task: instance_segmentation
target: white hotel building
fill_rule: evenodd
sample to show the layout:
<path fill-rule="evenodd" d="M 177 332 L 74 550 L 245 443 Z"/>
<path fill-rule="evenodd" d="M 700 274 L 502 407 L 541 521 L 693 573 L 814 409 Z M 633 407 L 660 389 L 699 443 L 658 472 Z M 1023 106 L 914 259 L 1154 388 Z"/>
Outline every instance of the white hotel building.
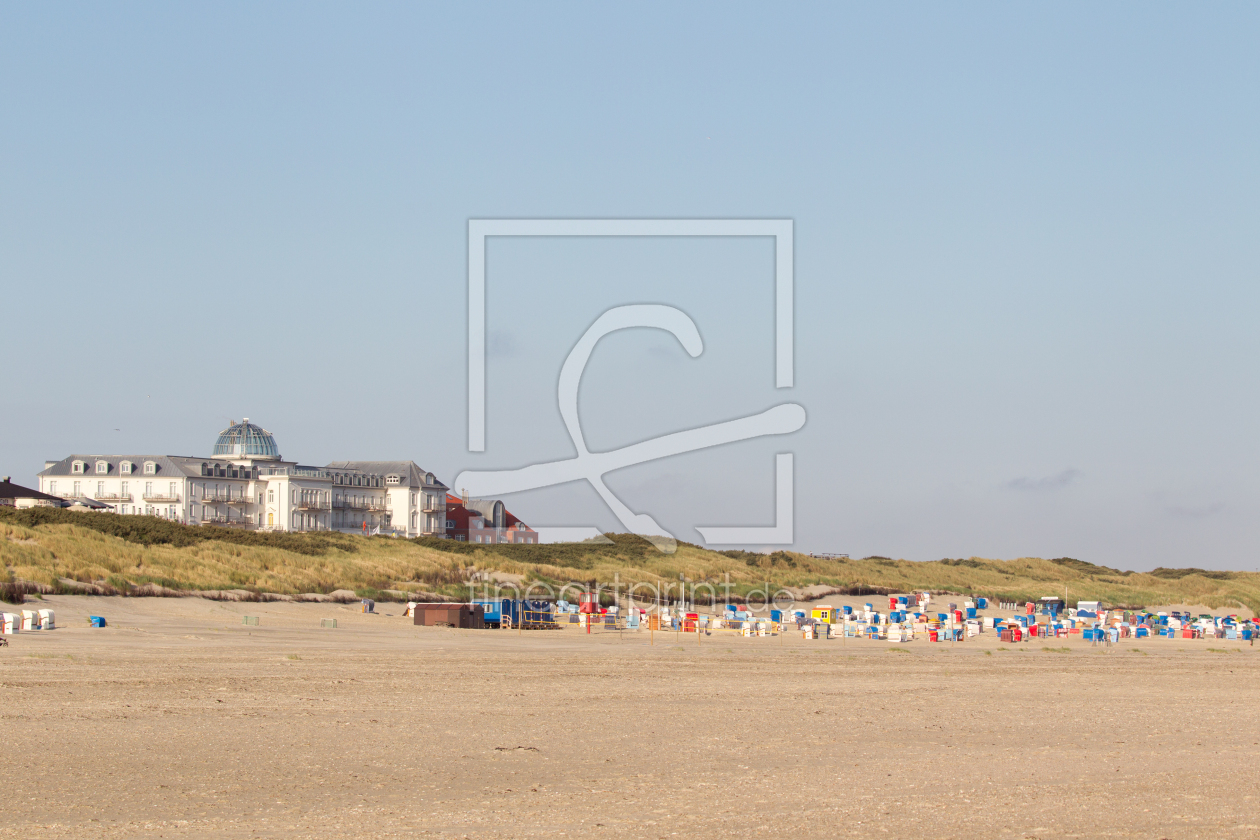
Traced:
<path fill-rule="evenodd" d="M 214 524 L 273 531 L 377 531 L 405 536 L 446 536 L 446 486 L 411 461 L 339 461 L 323 467 L 304 466 L 282 458 L 272 434 L 247 420 L 221 431 L 212 455 L 206 458 L 152 455 L 72 455 L 59 461 L 48 461 L 39 476 L 40 491 L 69 499 L 91 499 L 111 507 L 118 514 L 152 514 L 188 524 Z"/>

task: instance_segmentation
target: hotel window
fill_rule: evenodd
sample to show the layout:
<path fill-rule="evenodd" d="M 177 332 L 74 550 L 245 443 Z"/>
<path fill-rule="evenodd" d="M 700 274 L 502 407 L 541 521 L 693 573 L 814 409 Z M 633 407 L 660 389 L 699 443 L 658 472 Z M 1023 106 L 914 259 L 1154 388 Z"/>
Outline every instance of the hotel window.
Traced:
<path fill-rule="evenodd" d="M 56 494 L 57 482 L 55 481 L 50 481 L 48 484 L 48 492 L 51 496 Z"/>
<path fill-rule="evenodd" d="M 122 461 L 119 466 L 121 474 L 128 475 L 132 473 L 133 465 L 128 461 Z"/>
<path fill-rule="evenodd" d="M 104 482 L 98 480 L 97 485 L 96 495 L 99 499 L 99 497 L 104 495 Z"/>
<path fill-rule="evenodd" d="M 268 501 L 274 503 L 275 499 L 275 495 L 274 490 L 268 490 Z"/>
<path fill-rule="evenodd" d="M 81 482 L 76 480 L 73 484 L 73 496 L 77 497 L 81 495 Z"/>
<path fill-rule="evenodd" d="M 152 475 L 156 473 L 156 464 L 153 462 L 146 462 L 144 466 L 144 473 L 147 475 Z"/>
<path fill-rule="evenodd" d="M 125 482 L 121 482 L 121 490 L 120 495 L 125 497 L 128 495 L 128 491 L 129 483 L 124 481 Z"/>
<path fill-rule="evenodd" d="M 147 498 L 153 496 L 153 487 L 152 482 L 145 482 L 144 492 L 144 496 Z"/>
<path fill-rule="evenodd" d="M 108 474 L 108 463 L 105 461 L 97 461 L 96 464 L 96 474 Z"/>
<path fill-rule="evenodd" d="M 169 485 L 169 497 L 173 499 L 177 496 L 176 482 L 171 482 Z"/>
<path fill-rule="evenodd" d="M 84 463 L 81 461 L 75 461 L 72 465 L 72 473 L 76 474 L 80 474 L 84 472 Z"/>

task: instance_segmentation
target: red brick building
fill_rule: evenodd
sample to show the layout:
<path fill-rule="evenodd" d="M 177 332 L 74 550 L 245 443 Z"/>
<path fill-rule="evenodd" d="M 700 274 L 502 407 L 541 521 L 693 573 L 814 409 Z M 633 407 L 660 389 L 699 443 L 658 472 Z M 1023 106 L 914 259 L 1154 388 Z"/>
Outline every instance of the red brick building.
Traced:
<path fill-rule="evenodd" d="M 533 544 L 538 543 L 538 534 L 510 512 L 500 500 L 463 499 L 448 493 L 446 509 L 446 534 L 452 539 L 476 543 Z"/>

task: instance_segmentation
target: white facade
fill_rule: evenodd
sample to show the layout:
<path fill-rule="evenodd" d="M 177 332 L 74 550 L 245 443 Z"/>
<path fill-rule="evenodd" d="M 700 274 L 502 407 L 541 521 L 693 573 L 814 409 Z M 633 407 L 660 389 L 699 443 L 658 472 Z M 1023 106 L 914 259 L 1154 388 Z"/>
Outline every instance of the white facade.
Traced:
<path fill-rule="evenodd" d="M 412 462 L 336 462 L 326 467 L 303 466 L 280 458 L 270 434 L 246 421 L 224 431 L 212 457 L 77 455 L 48 463 L 39 475 L 39 490 L 68 499 L 92 499 L 109 506 L 115 513 L 152 515 L 188 524 L 220 525 L 273 531 L 311 531 L 334 530 L 375 533 L 395 533 L 401 536 L 446 536 L 445 502 L 447 487 Z"/>
<path fill-rule="evenodd" d="M 326 468 L 332 475 L 333 508 L 332 515 L 333 527 L 341 530 L 370 529 L 384 522 L 391 529 L 409 536 L 446 536 L 446 497 L 448 488 L 431 473 L 423 470 L 411 462 L 342 461 L 330 463 Z"/>

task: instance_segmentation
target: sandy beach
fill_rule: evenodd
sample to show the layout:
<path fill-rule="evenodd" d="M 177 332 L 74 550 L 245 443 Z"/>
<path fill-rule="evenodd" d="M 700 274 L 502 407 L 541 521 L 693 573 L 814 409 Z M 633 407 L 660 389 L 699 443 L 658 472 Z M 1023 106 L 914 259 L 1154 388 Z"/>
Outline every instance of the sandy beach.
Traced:
<path fill-rule="evenodd" d="M 630 633 L 471 631 L 414 627 L 396 603 L 365 616 L 353 605 L 51 596 L 59 628 L 16 635 L 0 653 L 0 703 L 7 756 L 0 838 L 345 837 L 739 836 L 996 838 L 1253 836 L 1260 831 L 1260 794 L 1252 777 L 1260 751 L 1260 653 L 1241 642 L 1151 639 L 1101 649 L 1076 639 L 1001 646 L 993 632 L 959 645 L 753 637 Z M 87 627 L 89 613 L 108 617 L 104 630 Z M 337 629 L 320 629 L 323 618 L 337 618 Z"/>

